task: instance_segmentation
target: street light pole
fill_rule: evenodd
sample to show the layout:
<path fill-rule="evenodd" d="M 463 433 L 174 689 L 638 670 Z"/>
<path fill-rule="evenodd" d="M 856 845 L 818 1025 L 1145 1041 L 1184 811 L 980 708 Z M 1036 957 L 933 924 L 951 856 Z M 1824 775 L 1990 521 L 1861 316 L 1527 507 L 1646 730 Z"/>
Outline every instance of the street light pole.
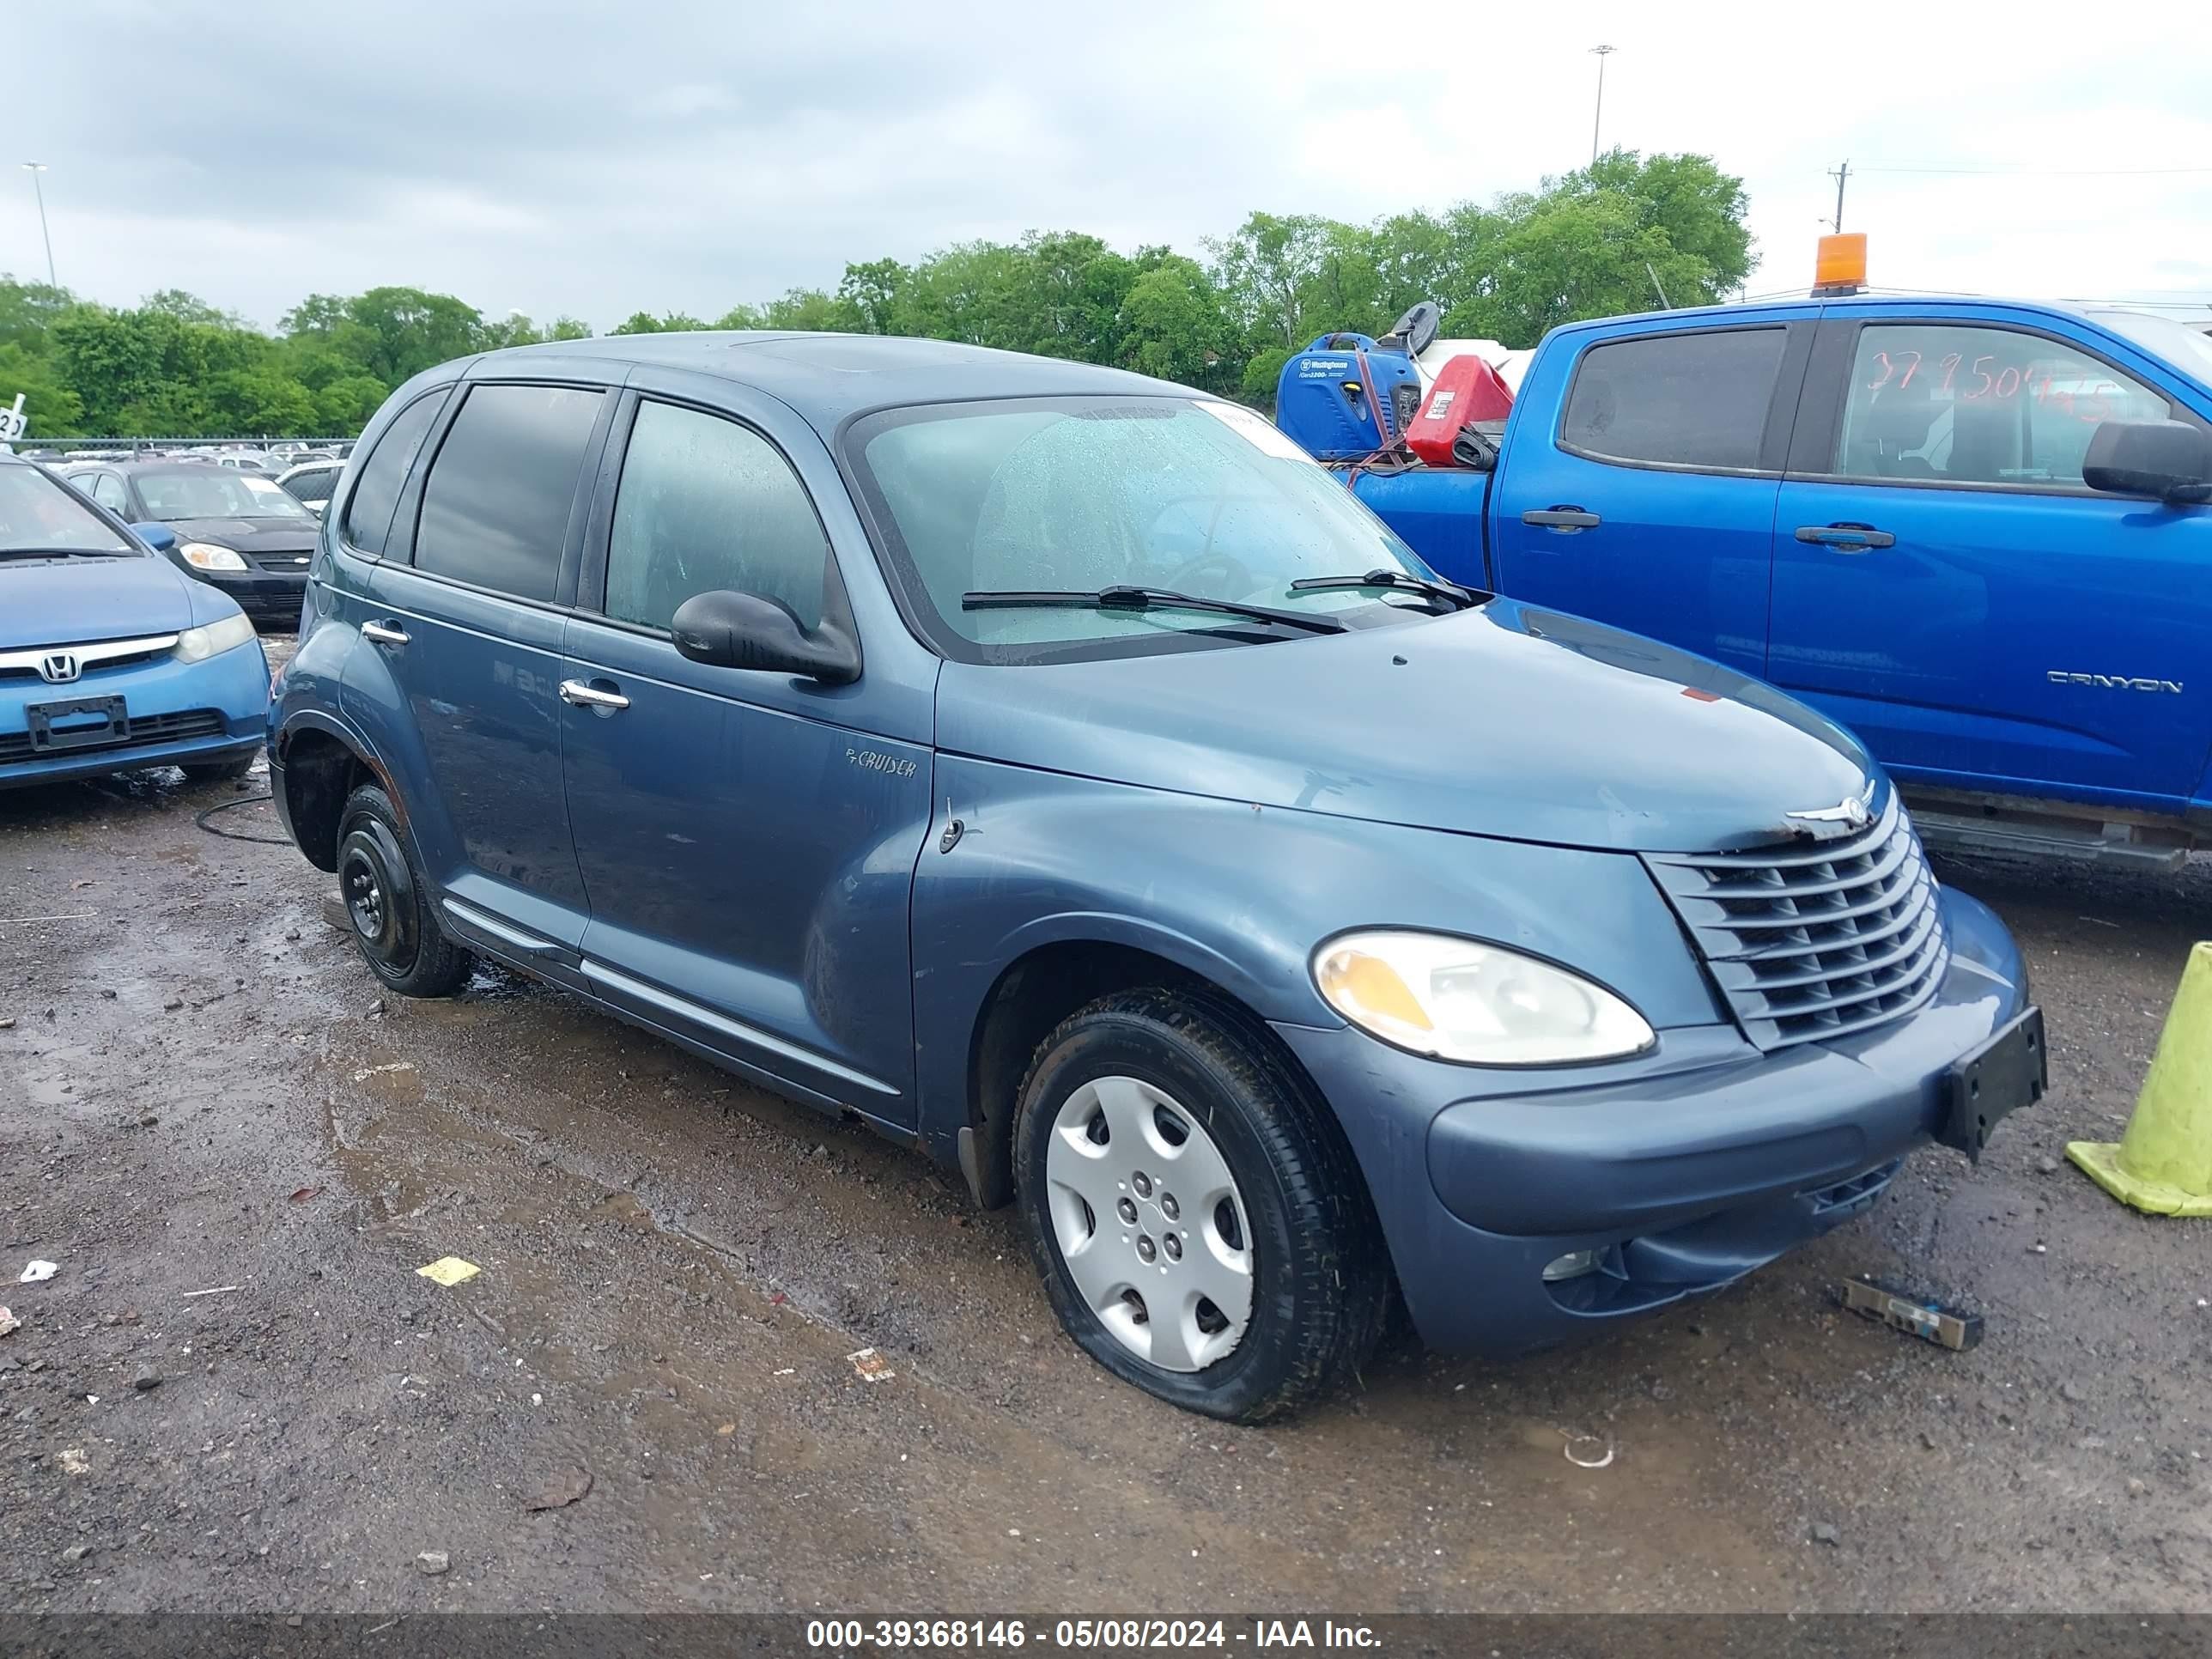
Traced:
<path fill-rule="evenodd" d="M 1601 120 L 1605 59 L 1617 49 L 1610 45 L 1600 45 L 1589 49 L 1599 59 L 1595 109 L 1594 113 L 1591 162 L 1594 167 L 1599 154 L 1599 137 Z"/>
<path fill-rule="evenodd" d="M 49 287 L 58 287 L 50 236 L 43 200 L 43 191 L 39 175 L 47 170 L 46 164 L 36 161 L 25 161 L 21 165 L 32 174 L 49 273 Z"/>

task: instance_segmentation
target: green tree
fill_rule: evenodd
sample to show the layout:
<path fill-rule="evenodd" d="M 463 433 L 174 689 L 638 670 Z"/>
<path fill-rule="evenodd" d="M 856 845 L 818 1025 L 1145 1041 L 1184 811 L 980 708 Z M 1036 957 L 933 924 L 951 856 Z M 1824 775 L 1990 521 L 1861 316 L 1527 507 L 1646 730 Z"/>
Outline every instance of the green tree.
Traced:
<path fill-rule="evenodd" d="M 371 375 L 357 374 L 328 382 L 313 394 L 313 429 L 317 435 L 340 436 L 356 434 L 388 395 L 388 387 Z"/>
<path fill-rule="evenodd" d="M 837 291 L 837 298 L 850 308 L 858 323 L 859 331 L 883 334 L 891 333 L 901 295 L 913 273 L 896 258 L 883 258 L 864 264 L 848 264 Z"/>
<path fill-rule="evenodd" d="M 762 325 L 770 329 L 809 331 L 855 331 L 859 319 L 850 305 L 822 290 L 811 289 L 794 289 L 765 306 Z"/>
<path fill-rule="evenodd" d="M 1197 262 L 1179 258 L 1162 261 L 1133 282 L 1121 307 L 1122 343 L 1121 360 L 1125 367 L 1163 379 L 1215 390 L 1224 383 L 1223 355 L 1229 333 L 1217 293 Z"/>
<path fill-rule="evenodd" d="M 586 323 L 574 318 L 565 315 L 556 318 L 548 331 L 546 338 L 556 341 L 567 341 L 585 339 L 592 337 L 592 330 Z"/>
<path fill-rule="evenodd" d="M 77 434 L 82 431 L 82 401 L 61 379 L 54 365 L 42 356 L 35 356 L 19 340 L 0 341 L 0 411 L 10 409 L 19 393 L 24 399 L 27 435 L 41 437 Z"/>
<path fill-rule="evenodd" d="M 380 287 L 368 291 L 346 303 L 347 319 L 366 331 L 368 337 L 362 366 L 388 385 L 396 386 L 429 367 L 480 350 L 486 335 L 481 313 L 456 298 L 406 287 Z"/>
<path fill-rule="evenodd" d="M 318 426 L 319 412 L 316 398 L 302 384 L 270 368 L 228 369 L 211 376 L 205 389 L 208 414 L 217 426 L 232 433 L 277 434 L 309 432 Z"/>

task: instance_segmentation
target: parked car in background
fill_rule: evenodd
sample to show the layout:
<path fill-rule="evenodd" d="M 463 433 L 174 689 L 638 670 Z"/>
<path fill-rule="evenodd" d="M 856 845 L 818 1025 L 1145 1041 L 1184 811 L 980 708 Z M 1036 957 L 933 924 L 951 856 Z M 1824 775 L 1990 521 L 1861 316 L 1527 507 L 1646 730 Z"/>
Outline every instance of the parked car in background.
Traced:
<path fill-rule="evenodd" d="M 1841 293 L 1807 300 L 1658 313 L 1565 325 L 1545 337 L 1495 442 L 1493 467 L 1355 468 L 1352 488 L 1435 567 L 1454 578 L 1645 633 L 1770 681 L 1852 730 L 1903 783 L 1931 842 L 2179 868 L 2191 848 L 2212 848 L 2212 345 L 2184 322 L 2117 307 L 1959 297 Z"/>
<path fill-rule="evenodd" d="M 174 531 L 178 540 L 167 556 L 188 574 L 228 592 L 254 619 L 291 625 L 299 615 L 316 533 L 316 516 L 272 478 L 185 461 L 166 460 L 67 465 L 61 471 L 69 482 L 127 522 L 161 523 Z"/>
<path fill-rule="evenodd" d="M 340 479 L 345 463 L 334 459 L 320 459 L 304 461 L 291 466 L 277 477 L 278 484 L 319 517 Z"/>
<path fill-rule="evenodd" d="M 269 675 L 252 624 L 228 595 L 188 579 L 150 550 L 171 533 L 160 525 L 133 530 L 30 462 L 0 453 L 0 787 L 176 763 L 193 780 L 244 775 L 265 736 Z"/>
<path fill-rule="evenodd" d="M 1977 1153 L 1999 1119 L 2042 1091 L 2041 1026 L 2018 951 L 1985 906 L 1938 884 L 1888 779 L 1838 726 L 1749 678 L 1636 635 L 1445 582 L 1282 434 L 1240 405 L 1115 370 L 910 338 L 645 335 L 497 352 L 418 375 L 380 410 L 325 520 L 298 651 L 283 672 L 270 734 L 273 796 L 304 856 L 335 876 L 362 957 L 398 994 L 451 994 L 480 951 L 825 1111 L 846 1113 L 961 1171 L 979 1203 L 1018 1202 L 1035 1261 L 1066 1329 L 1110 1371 L 1182 1407 L 1247 1420 L 1288 1410 L 1354 1375 L 1398 1291 L 1435 1345 L 1511 1353 L 1582 1336 L 1720 1286 L 1873 1205 L 1913 1148 L 1932 1139 Z"/>

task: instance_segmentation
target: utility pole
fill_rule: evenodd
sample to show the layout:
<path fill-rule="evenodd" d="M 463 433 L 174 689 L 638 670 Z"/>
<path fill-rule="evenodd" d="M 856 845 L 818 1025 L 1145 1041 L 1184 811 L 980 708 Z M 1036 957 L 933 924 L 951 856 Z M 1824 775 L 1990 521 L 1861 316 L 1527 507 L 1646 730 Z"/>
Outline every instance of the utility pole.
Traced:
<path fill-rule="evenodd" d="M 58 287 L 43 198 L 43 192 L 39 176 L 48 168 L 46 164 L 37 161 L 25 161 L 20 165 L 32 173 L 49 275 L 49 287 Z"/>
<path fill-rule="evenodd" d="M 1850 167 L 1849 161 L 1845 159 L 1838 169 L 1830 170 L 1830 175 L 1837 180 L 1836 209 L 1832 229 L 1837 234 L 1841 234 L 1844 193 Z"/>
<path fill-rule="evenodd" d="M 1599 61 L 1595 109 L 1594 113 L 1591 163 L 1594 167 L 1599 154 L 1599 137 L 1601 120 L 1605 59 L 1617 49 L 1610 45 L 1600 45 L 1589 49 Z"/>

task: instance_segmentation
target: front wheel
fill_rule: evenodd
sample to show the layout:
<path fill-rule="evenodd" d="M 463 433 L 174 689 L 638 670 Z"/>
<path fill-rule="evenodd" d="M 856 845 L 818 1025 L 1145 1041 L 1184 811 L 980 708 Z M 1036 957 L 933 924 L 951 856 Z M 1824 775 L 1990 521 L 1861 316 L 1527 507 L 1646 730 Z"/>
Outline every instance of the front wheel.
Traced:
<path fill-rule="evenodd" d="M 398 817 L 383 788 L 365 783 L 349 794 L 340 818 L 337 858 L 340 890 L 356 946 L 377 977 L 392 990 L 415 998 L 453 995 L 466 981 L 471 965 L 468 953 L 447 937 L 438 923 L 428 888 L 407 847 Z"/>
<path fill-rule="evenodd" d="M 1390 1299 L 1389 1272 L 1370 1200 L 1340 1130 L 1308 1085 L 1232 1012 L 1199 997 L 1151 988 L 1108 996 L 1077 1012 L 1042 1044 L 1021 1091 L 1015 1147 L 1020 1205 L 1037 1267 L 1065 1328 L 1103 1366 L 1170 1403 L 1211 1416 L 1253 1423 L 1293 1410 L 1346 1382 L 1374 1347 Z"/>

